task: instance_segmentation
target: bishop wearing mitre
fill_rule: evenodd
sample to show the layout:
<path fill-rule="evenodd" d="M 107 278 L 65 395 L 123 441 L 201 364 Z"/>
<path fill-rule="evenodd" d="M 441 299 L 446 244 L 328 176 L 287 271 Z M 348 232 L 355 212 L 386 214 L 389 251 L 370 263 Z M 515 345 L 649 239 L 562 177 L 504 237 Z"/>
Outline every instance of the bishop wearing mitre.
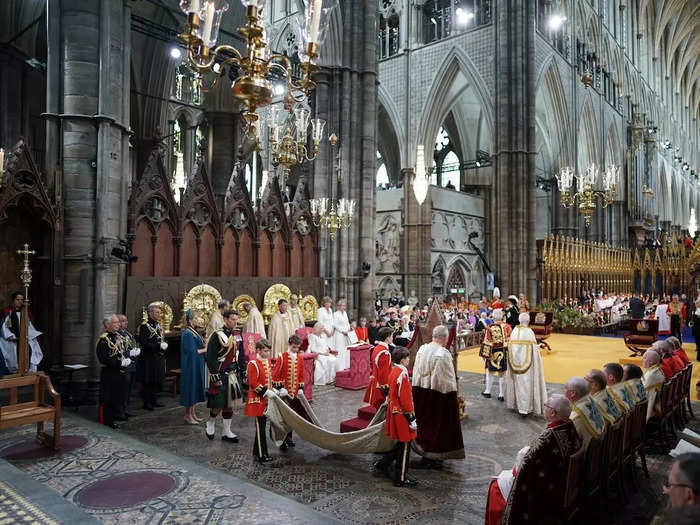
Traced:
<path fill-rule="evenodd" d="M 289 337 L 295 333 L 296 327 L 288 310 L 288 303 L 286 299 L 282 298 L 278 302 L 278 311 L 272 315 L 268 329 L 269 335 L 268 339 L 272 346 L 272 359 L 276 358 L 280 356 L 287 350 Z"/>

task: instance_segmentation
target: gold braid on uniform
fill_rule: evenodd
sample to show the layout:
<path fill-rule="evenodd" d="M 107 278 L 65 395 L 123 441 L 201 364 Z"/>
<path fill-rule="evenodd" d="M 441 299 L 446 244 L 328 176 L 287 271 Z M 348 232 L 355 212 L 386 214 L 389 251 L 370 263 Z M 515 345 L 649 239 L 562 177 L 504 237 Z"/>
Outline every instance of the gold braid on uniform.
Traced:
<path fill-rule="evenodd" d="M 120 344 L 120 338 L 118 338 L 116 342 L 112 341 L 107 333 L 103 333 L 99 338 L 105 340 L 109 349 L 109 358 L 115 357 L 117 354 L 122 355 L 122 349 Z"/>

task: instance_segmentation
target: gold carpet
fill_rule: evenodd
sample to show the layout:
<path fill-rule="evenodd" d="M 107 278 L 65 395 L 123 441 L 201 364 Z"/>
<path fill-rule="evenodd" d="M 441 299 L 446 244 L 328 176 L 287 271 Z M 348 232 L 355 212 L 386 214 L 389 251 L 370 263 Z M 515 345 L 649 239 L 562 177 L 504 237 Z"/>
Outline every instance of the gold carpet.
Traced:
<path fill-rule="evenodd" d="M 597 337 L 554 333 L 548 340 L 553 352 L 541 351 L 546 381 L 553 383 L 564 383 L 570 376 L 583 376 L 592 368 L 602 369 L 603 365 L 609 362 L 618 362 L 622 358 L 628 357 L 630 353 L 621 338 Z M 484 373 L 483 361 L 478 355 L 478 348 L 461 351 L 458 357 L 458 371 Z M 700 362 L 693 361 L 693 377 L 691 389 L 692 400 L 698 400 L 695 384 L 700 380 Z M 683 344 L 689 358 L 693 360 L 696 355 L 694 344 Z"/>

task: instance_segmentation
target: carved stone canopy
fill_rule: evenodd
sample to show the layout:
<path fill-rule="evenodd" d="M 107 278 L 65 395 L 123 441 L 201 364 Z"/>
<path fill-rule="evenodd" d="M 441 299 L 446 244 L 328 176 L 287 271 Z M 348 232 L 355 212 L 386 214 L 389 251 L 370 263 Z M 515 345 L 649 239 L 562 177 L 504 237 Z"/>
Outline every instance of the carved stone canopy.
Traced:
<path fill-rule="evenodd" d="M 221 229 L 221 223 L 219 213 L 213 193 L 206 171 L 203 160 L 200 157 L 196 162 L 188 181 L 180 206 L 182 224 L 191 223 L 195 225 L 197 230 L 201 232 L 207 227 L 211 226 L 216 236 L 219 236 Z"/>
<path fill-rule="evenodd" d="M 60 230 L 60 213 L 51 201 L 48 191 L 42 179 L 41 175 L 25 142 L 21 139 L 9 153 L 6 159 L 5 169 L 0 186 L 0 221 L 6 218 L 9 209 L 16 207 L 21 204 L 29 206 L 35 216 L 49 224 L 52 230 Z"/>
<path fill-rule="evenodd" d="M 179 223 L 178 208 L 173 197 L 165 170 L 162 151 L 158 147 L 154 147 L 151 151 L 142 173 L 135 183 L 129 201 L 129 231 L 132 235 L 137 225 L 143 218 L 147 219 L 153 232 L 157 231 L 159 224 L 165 221 L 169 223 L 173 231 L 178 231 Z"/>

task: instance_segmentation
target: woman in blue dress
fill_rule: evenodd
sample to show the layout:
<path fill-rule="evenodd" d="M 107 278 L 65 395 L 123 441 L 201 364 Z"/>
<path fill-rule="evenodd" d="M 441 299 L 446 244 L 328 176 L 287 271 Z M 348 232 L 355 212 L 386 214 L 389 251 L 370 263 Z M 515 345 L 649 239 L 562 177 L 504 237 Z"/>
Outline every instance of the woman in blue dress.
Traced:
<path fill-rule="evenodd" d="M 180 404 L 186 408 L 185 421 L 189 424 L 198 424 L 202 421 L 196 418 L 195 404 L 206 400 L 205 389 L 205 364 L 204 355 L 206 348 L 203 339 L 196 331 L 196 327 L 199 323 L 192 310 L 187 310 L 185 315 L 186 327 L 181 336 L 181 365 L 180 388 Z"/>

